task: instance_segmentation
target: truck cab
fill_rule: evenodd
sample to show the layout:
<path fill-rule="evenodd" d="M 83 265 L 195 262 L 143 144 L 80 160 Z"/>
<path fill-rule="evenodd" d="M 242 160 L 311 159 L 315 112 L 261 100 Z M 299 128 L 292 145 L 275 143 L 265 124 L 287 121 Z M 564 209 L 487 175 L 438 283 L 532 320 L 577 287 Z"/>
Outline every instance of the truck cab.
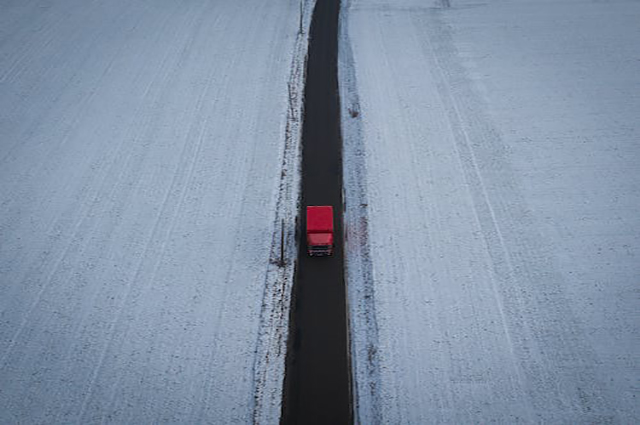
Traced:
<path fill-rule="evenodd" d="M 334 244 L 333 211 L 332 206 L 307 206 L 306 217 L 307 228 L 306 230 L 308 254 L 311 256 L 329 256 L 333 254 Z"/>

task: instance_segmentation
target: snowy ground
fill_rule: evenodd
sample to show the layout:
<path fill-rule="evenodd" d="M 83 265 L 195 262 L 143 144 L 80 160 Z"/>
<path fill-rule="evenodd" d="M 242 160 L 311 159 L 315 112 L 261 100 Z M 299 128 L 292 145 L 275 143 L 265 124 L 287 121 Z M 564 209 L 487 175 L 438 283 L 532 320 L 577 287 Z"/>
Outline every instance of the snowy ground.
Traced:
<path fill-rule="evenodd" d="M 640 341 L 638 332 L 640 323 L 640 143 L 640 3 L 629 1 L 562 1 L 506 0 L 493 2 L 350 0 L 343 5 L 340 64 L 343 109 L 348 277 L 357 418 L 360 423 L 640 423 Z"/>
<path fill-rule="evenodd" d="M 269 261 L 282 219 L 292 220 L 297 200 L 297 166 L 301 89 L 306 42 L 298 27 L 307 27 L 312 2 L 288 1 L 65 1 L 7 1 L 0 6 L 0 423 L 117 423 L 278 421 L 292 268 L 279 269 Z M 293 237 L 291 221 L 286 221 L 288 241 Z M 296 255 L 295 243 L 289 243 L 288 257 Z"/>

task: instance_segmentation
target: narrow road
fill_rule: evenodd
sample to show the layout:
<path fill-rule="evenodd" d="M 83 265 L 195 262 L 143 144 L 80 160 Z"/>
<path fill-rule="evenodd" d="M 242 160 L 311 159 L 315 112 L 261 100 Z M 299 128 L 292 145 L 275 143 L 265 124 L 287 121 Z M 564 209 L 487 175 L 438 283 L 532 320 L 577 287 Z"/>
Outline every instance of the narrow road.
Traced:
<path fill-rule="evenodd" d="M 302 193 L 301 230 L 306 227 L 304 211 L 307 205 L 333 205 L 335 212 L 336 249 L 333 257 L 321 258 L 307 257 L 304 231 L 300 232 L 300 249 L 291 316 L 290 341 L 287 363 L 282 420 L 282 424 L 351 424 L 350 377 L 348 346 L 346 304 L 346 291 L 343 272 L 342 219 L 342 183 L 341 142 L 337 65 L 339 0 L 318 0 L 312 20 L 305 97 L 305 113 L 303 133 Z"/>

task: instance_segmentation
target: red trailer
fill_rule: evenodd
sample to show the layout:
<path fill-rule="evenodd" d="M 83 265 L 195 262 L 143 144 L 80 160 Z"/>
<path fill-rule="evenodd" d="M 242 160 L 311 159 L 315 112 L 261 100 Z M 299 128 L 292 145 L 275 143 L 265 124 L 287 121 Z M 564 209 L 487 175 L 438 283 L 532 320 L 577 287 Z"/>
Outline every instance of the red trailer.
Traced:
<path fill-rule="evenodd" d="M 306 211 L 307 225 L 307 231 L 306 229 L 308 254 L 311 256 L 327 256 L 332 255 L 334 246 L 333 211 L 332 206 L 308 206 Z"/>

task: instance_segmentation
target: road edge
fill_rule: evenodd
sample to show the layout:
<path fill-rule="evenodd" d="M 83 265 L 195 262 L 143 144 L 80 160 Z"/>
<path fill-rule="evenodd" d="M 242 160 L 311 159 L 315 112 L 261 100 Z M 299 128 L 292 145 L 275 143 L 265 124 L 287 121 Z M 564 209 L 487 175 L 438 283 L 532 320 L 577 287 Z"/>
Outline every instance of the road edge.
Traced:
<path fill-rule="evenodd" d="M 295 41 L 288 83 L 288 105 L 286 121 L 284 146 L 281 155 L 281 173 L 274 217 L 270 258 L 266 273 L 253 368 L 253 395 L 252 424 L 272 424 L 280 421 L 289 325 L 289 313 L 291 302 L 291 294 L 298 250 L 296 232 L 301 191 L 301 146 L 304 86 L 305 86 L 309 31 L 310 23 L 316 0 L 300 0 L 299 27 Z"/>
<path fill-rule="evenodd" d="M 378 331 L 375 304 L 375 292 L 373 278 L 373 266 L 370 251 L 368 197 L 366 183 L 366 153 L 364 143 L 360 102 L 358 93 L 354 57 L 348 30 L 348 23 L 351 0 L 342 0 L 339 22 L 338 81 L 340 98 L 343 148 L 343 190 L 344 220 L 343 235 L 345 246 L 345 282 L 347 289 L 347 316 L 349 331 L 353 418 L 355 424 L 382 423 L 379 395 L 380 370 L 378 354 Z"/>

